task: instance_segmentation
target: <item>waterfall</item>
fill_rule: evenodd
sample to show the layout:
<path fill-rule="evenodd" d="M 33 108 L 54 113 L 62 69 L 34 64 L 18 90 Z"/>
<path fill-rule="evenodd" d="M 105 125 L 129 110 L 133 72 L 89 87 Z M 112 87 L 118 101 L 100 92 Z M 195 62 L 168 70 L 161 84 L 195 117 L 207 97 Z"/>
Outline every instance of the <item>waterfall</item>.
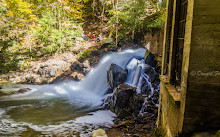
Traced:
<path fill-rule="evenodd" d="M 1 98 L 1 99 L 6 100 L 16 100 L 33 99 L 52 98 L 57 97 L 66 98 L 68 99 L 70 103 L 76 104 L 82 106 L 88 105 L 92 107 L 100 105 L 102 100 L 103 96 L 109 87 L 107 81 L 107 71 L 109 67 L 112 63 L 116 64 L 125 69 L 129 62 L 135 58 L 139 59 L 143 59 L 145 53 L 145 49 L 141 48 L 136 50 L 128 49 L 124 51 L 116 53 L 108 54 L 102 58 L 100 62 L 93 68 L 91 70 L 82 81 L 77 82 L 71 80 L 67 82 L 62 82 L 57 84 L 37 85 L 38 86 L 31 85 L 27 86 L 27 85 L 24 86 L 32 89 L 31 91 L 24 94 L 17 94 Z M 132 76 L 134 75 L 133 69 L 132 72 Z M 134 64 L 135 68 L 136 69 L 137 68 Z M 129 80 L 129 75 L 128 78 Z"/>
<path fill-rule="evenodd" d="M 140 59 L 134 58 L 128 63 L 128 66 L 127 64 L 126 69 L 128 69 L 128 74 L 127 79 L 125 83 L 126 83 L 134 87 L 136 87 L 137 94 L 138 93 L 140 93 L 142 82 L 144 71 L 144 66 L 145 64 L 144 59 L 138 60 Z"/>

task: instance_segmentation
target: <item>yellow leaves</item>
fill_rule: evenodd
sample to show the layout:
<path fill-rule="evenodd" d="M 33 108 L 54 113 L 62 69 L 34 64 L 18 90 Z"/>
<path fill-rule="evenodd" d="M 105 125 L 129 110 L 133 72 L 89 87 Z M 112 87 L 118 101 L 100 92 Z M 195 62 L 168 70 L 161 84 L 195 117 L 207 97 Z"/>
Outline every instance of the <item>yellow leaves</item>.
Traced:
<path fill-rule="evenodd" d="M 7 15 L 11 17 L 23 18 L 27 18 L 25 19 L 30 18 L 30 19 L 35 17 L 32 15 L 33 16 L 29 16 L 32 14 L 32 10 L 30 9 L 31 5 L 31 4 L 28 3 L 21 0 L 6 0 L 6 4 L 8 9 Z"/>
<path fill-rule="evenodd" d="M 12 11 L 9 11 L 5 14 L 10 17 L 14 17 L 14 15 Z"/>

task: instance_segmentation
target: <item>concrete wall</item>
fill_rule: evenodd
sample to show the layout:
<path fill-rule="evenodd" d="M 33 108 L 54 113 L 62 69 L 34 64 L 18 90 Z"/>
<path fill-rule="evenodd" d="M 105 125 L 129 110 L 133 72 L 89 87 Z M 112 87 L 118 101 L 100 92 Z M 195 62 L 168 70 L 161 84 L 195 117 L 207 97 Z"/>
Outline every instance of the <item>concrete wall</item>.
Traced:
<path fill-rule="evenodd" d="M 188 5 L 185 32 L 182 68 L 180 90 L 176 89 L 174 85 L 170 84 L 170 74 L 166 75 L 161 75 L 161 89 L 158 120 L 157 126 L 165 129 L 166 136 L 172 137 L 177 135 L 181 132 L 193 132 L 200 131 L 219 130 L 220 126 L 220 61 L 219 63 L 220 55 L 220 12 L 219 8 L 220 4 L 220 0 L 188 0 Z M 165 33 L 163 49 L 163 62 L 165 61 L 166 51 L 165 53 L 167 39 L 166 35 L 167 27 L 165 29 Z M 173 24 L 175 21 L 175 16 L 173 16 Z M 175 23 L 171 29 L 174 30 Z M 170 26 L 170 24 L 165 24 L 165 26 Z M 170 55 L 170 60 L 172 59 L 172 55 Z M 170 69 L 168 73 L 172 73 Z M 173 45 L 171 43 L 171 50 Z M 172 61 L 168 64 L 171 65 Z"/>
<path fill-rule="evenodd" d="M 189 61 L 189 71 L 188 76 L 186 96 L 185 113 L 184 120 L 183 131 L 202 130 L 218 130 L 220 127 L 220 60 L 219 62 L 220 56 L 220 10 L 219 8 L 220 4 L 220 0 L 195 0 L 194 2 L 193 17 L 191 39 L 191 43 Z"/>
<path fill-rule="evenodd" d="M 160 76 L 161 83 L 160 92 L 160 100 L 158 114 L 158 119 L 157 124 L 159 129 L 164 129 L 165 131 L 165 136 L 172 137 L 177 136 L 182 130 L 185 103 L 184 92 L 180 92 L 176 90 L 175 86 L 170 84 L 170 77 L 171 69 L 167 74 L 163 75 Z M 172 18 L 172 21 L 168 18 L 172 15 L 167 14 L 166 19 L 165 29 L 164 36 L 163 48 L 162 71 L 161 69 L 162 73 L 163 74 L 165 67 L 164 67 L 166 60 L 166 56 L 170 56 L 171 59 L 172 57 L 173 56 L 167 55 L 167 50 L 171 50 L 172 49 L 167 49 L 168 41 L 168 35 L 169 31 L 168 27 L 172 24 L 168 24 L 171 22 L 175 23 L 175 14 Z M 171 11 L 172 10 L 170 4 L 171 4 L 171 0 L 167 0 L 167 10 Z M 172 33 L 174 33 L 174 25 L 173 23 L 172 29 Z M 171 34 L 171 40 L 173 40 L 173 38 L 174 34 Z M 173 6 L 173 8 L 175 11 L 176 7 L 177 6 Z M 176 4 L 176 0 L 174 0 L 174 5 Z M 183 91 L 185 90 L 183 87 Z M 173 44 L 170 45 L 173 46 Z"/>
<path fill-rule="evenodd" d="M 154 29 L 149 31 L 145 33 L 144 38 L 145 47 L 151 52 L 154 54 L 157 54 L 158 56 L 162 56 L 163 46 L 163 28 L 159 29 Z"/>
<path fill-rule="evenodd" d="M 169 93 L 171 92 L 175 92 L 175 90 L 173 86 L 169 84 L 162 80 L 164 78 L 161 78 L 162 82 L 161 80 L 160 95 L 160 99 L 158 121 L 157 126 L 164 130 L 165 130 L 165 136 L 171 137 L 173 136 L 177 136 L 182 129 L 182 124 L 179 120 L 183 117 L 181 113 L 179 112 L 181 111 L 180 104 L 180 99 L 178 94 L 176 98 Z"/>

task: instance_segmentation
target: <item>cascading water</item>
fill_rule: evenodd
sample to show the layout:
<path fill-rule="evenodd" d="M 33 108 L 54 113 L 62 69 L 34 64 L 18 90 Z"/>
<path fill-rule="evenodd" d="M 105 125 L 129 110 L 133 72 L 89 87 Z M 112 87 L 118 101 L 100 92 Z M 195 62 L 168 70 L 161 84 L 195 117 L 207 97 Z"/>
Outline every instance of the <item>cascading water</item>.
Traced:
<path fill-rule="evenodd" d="M 144 116 L 144 114 L 149 114 L 151 115 L 148 111 L 150 110 L 151 114 L 151 110 L 157 108 L 158 104 L 159 92 L 160 88 L 160 84 L 158 83 L 156 83 L 153 87 L 152 83 L 150 76 L 149 77 L 145 72 L 147 68 L 151 71 L 150 73 L 154 75 L 155 76 L 151 76 L 152 77 L 157 77 L 158 80 L 157 74 L 154 68 L 145 63 L 145 62 L 143 59 L 141 60 L 134 58 L 127 64 L 126 69 L 128 69 L 128 77 L 125 83 L 126 83 L 134 87 L 136 87 L 136 94 L 140 95 L 144 97 L 145 97 L 144 103 L 143 103 L 139 113 L 138 116 Z M 152 114 L 152 115 L 156 115 L 157 114 Z"/>
<path fill-rule="evenodd" d="M 122 52 L 106 55 L 100 62 L 100 63 L 89 72 L 85 79 L 79 82 L 71 81 L 63 83 L 43 85 L 39 86 L 30 85 L 20 86 L 23 87 L 27 87 L 31 89 L 31 91 L 23 94 L 16 94 L 8 96 L 2 96 L 0 99 L 0 136 L 3 135 L 17 136 L 21 135 L 30 128 L 41 135 L 41 134 L 58 135 L 62 136 L 69 135 L 75 135 L 88 136 L 89 132 L 90 131 L 98 126 L 112 124 L 114 114 L 109 111 L 97 110 L 100 106 L 105 93 L 109 87 L 107 81 L 107 71 L 110 65 L 113 63 L 123 68 L 127 68 L 130 72 L 127 81 L 130 84 L 138 85 L 139 78 L 136 76 L 135 81 L 133 83 L 134 75 L 138 75 L 142 75 L 142 69 L 136 72 L 138 67 L 134 64 L 138 61 L 141 67 L 141 62 L 132 58 L 143 59 L 145 53 L 145 49 L 133 50 L 129 49 Z M 85 115 L 90 112 L 89 116 L 85 116 Z M 85 125 L 91 125 L 87 126 L 85 131 Z M 94 118 L 98 116 L 98 120 Z"/>

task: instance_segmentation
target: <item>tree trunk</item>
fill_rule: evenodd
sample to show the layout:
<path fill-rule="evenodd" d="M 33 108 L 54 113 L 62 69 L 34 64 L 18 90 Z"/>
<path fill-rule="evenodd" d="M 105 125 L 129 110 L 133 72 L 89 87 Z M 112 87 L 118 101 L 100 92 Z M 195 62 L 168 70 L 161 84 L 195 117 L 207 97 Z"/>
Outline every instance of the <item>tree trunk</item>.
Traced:
<path fill-rule="evenodd" d="M 95 0 L 93 0 L 93 5 L 92 3 L 93 9 L 93 23 L 95 20 L 95 16 L 94 18 L 95 14 L 94 16 L 95 12 Z"/>
<path fill-rule="evenodd" d="M 117 48 L 118 38 L 118 0 L 116 0 L 116 44 L 115 42 L 116 46 Z"/>
<path fill-rule="evenodd" d="M 101 34 L 102 36 L 103 29 L 103 25 L 104 13 L 105 6 L 105 2 L 103 2 L 103 6 L 102 13 L 101 18 L 102 16 L 101 25 Z"/>
<path fill-rule="evenodd" d="M 32 48 L 30 42 L 30 38 L 28 25 L 26 22 L 26 26 L 28 37 L 28 46 L 30 49 L 30 54 L 32 52 Z"/>

